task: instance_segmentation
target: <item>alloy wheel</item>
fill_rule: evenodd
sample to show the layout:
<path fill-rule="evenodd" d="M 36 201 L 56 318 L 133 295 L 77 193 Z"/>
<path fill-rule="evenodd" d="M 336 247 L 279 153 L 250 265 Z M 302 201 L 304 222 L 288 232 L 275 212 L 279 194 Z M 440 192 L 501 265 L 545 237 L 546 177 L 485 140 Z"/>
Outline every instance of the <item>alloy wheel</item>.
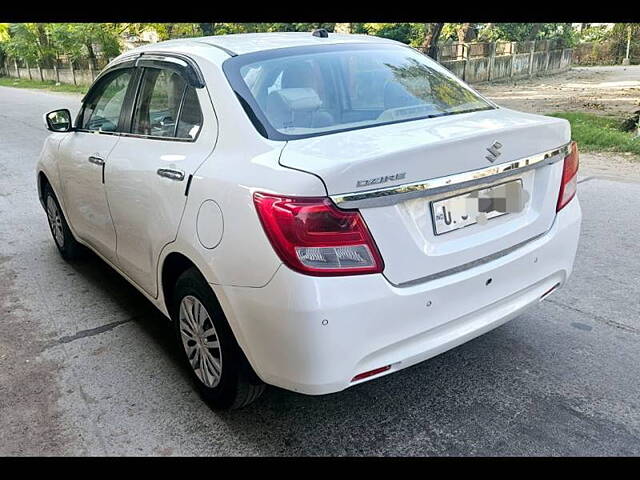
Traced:
<path fill-rule="evenodd" d="M 195 296 L 187 295 L 181 300 L 179 312 L 179 327 L 181 340 L 190 364 L 199 380 L 206 386 L 210 388 L 216 387 L 220 381 L 222 370 L 222 358 L 219 338 L 210 315 L 203 304 Z"/>
<path fill-rule="evenodd" d="M 62 221 L 62 217 L 58 206 L 56 202 L 50 194 L 47 198 L 47 215 L 50 227 L 56 242 L 61 249 L 64 245 L 64 233 Z"/>

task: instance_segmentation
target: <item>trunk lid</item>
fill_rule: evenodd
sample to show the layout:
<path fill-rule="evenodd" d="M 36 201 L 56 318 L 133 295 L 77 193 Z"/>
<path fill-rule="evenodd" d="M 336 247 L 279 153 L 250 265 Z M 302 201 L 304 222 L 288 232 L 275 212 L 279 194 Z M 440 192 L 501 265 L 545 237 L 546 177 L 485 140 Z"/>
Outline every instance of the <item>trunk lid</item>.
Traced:
<path fill-rule="evenodd" d="M 322 179 L 330 196 L 390 187 L 468 172 L 518 160 L 562 146 L 570 140 L 569 124 L 564 120 L 500 108 L 496 109 L 374 127 L 291 141 L 283 148 L 280 163 L 284 166 L 312 173 Z M 547 231 L 553 223 L 562 167 L 562 161 L 539 168 L 532 169 L 496 183 L 519 178 L 529 198 L 523 210 L 493 218 L 484 224 L 474 224 L 439 235 L 434 232 L 430 202 L 487 186 L 482 185 L 441 194 L 410 199 L 391 205 L 359 208 L 377 244 L 385 263 L 384 274 L 391 283 L 400 285 L 419 280 L 478 260 L 517 245 Z M 487 150 L 496 142 L 502 145 L 496 158 Z"/>

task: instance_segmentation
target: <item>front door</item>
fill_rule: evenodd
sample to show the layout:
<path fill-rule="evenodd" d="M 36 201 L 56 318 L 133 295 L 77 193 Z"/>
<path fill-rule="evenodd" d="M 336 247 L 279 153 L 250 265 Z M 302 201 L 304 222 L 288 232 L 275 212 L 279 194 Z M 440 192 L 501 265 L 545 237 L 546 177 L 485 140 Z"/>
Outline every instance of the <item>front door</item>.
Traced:
<path fill-rule="evenodd" d="M 206 89 L 189 86 L 184 77 L 177 71 L 157 67 L 144 67 L 129 131 L 123 135 L 111 153 L 105 168 L 107 196 L 117 235 L 117 264 L 131 279 L 152 296 L 157 296 L 157 262 L 162 248 L 175 239 L 186 202 L 186 190 L 189 178 L 211 152 L 216 140 L 217 126 L 215 117 Z"/>
<path fill-rule="evenodd" d="M 133 73 L 133 69 L 121 68 L 107 74 L 92 87 L 83 105 L 76 130 L 70 133 L 60 146 L 59 167 L 65 210 L 70 223 L 75 233 L 84 241 L 89 244 L 107 258 L 111 260 L 115 259 L 116 236 L 107 201 L 104 185 L 104 167 L 109 155 L 120 139 L 117 133 L 119 129 L 122 107 Z"/>

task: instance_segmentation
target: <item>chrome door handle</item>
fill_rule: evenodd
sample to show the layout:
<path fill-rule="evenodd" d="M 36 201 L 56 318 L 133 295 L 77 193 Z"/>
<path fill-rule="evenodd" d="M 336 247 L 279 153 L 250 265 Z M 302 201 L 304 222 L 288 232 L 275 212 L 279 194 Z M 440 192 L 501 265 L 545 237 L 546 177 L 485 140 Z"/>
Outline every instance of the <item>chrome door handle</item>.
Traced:
<path fill-rule="evenodd" d="M 185 174 L 182 170 L 161 168 L 157 170 L 157 174 L 162 177 L 168 178 L 174 180 L 181 181 L 185 178 Z"/>
<path fill-rule="evenodd" d="M 96 156 L 89 156 L 88 159 L 89 162 L 94 164 L 96 165 L 103 166 L 105 163 L 104 159 L 101 158 Z"/>

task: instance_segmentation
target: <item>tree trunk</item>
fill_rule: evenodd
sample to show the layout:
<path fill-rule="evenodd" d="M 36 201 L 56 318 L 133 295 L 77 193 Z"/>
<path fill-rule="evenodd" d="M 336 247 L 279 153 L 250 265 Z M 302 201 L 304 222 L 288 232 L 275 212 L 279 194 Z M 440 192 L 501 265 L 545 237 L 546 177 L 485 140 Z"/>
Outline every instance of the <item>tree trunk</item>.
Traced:
<path fill-rule="evenodd" d="M 49 39 L 46 34 L 45 27 L 41 22 L 36 25 L 39 46 L 40 54 L 40 61 L 45 68 L 50 68 L 52 61 L 52 57 L 49 51 L 50 44 Z"/>
<path fill-rule="evenodd" d="M 541 29 L 542 25 L 543 24 L 538 23 L 534 23 L 533 26 L 526 39 L 527 40 L 531 41 L 536 39 L 537 35 Z"/>
<path fill-rule="evenodd" d="M 472 27 L 473 23 L 463 23 L 460 28 L 457 29 L 458 42 L 463 43 L 467 43 L 473 41 L 476 37 L 475 29 Z"/>
<path fill-rule="evenodd" d="M 212 36 L 214 33 L 213 28 L 213 24 L 211 23 L 199 23 L 199 25 L 202 31 L 204 36 Z"/>
<path fill-rule="evenodd" d="M 90 41 L 85 44 L 88 52 L 88 57 L 94 69 L 96 69 L 97 68 L 95 51 L 94 50 L 91 42 Z"/>
<path fill-rule="evenodd" d="M 426 30 L 426 35 L 421 47 L 423 52 L 435 59 L 437 55 L 437 43 L 443 27 L 444 23 L 429 23 L 425 24 Z"/>

